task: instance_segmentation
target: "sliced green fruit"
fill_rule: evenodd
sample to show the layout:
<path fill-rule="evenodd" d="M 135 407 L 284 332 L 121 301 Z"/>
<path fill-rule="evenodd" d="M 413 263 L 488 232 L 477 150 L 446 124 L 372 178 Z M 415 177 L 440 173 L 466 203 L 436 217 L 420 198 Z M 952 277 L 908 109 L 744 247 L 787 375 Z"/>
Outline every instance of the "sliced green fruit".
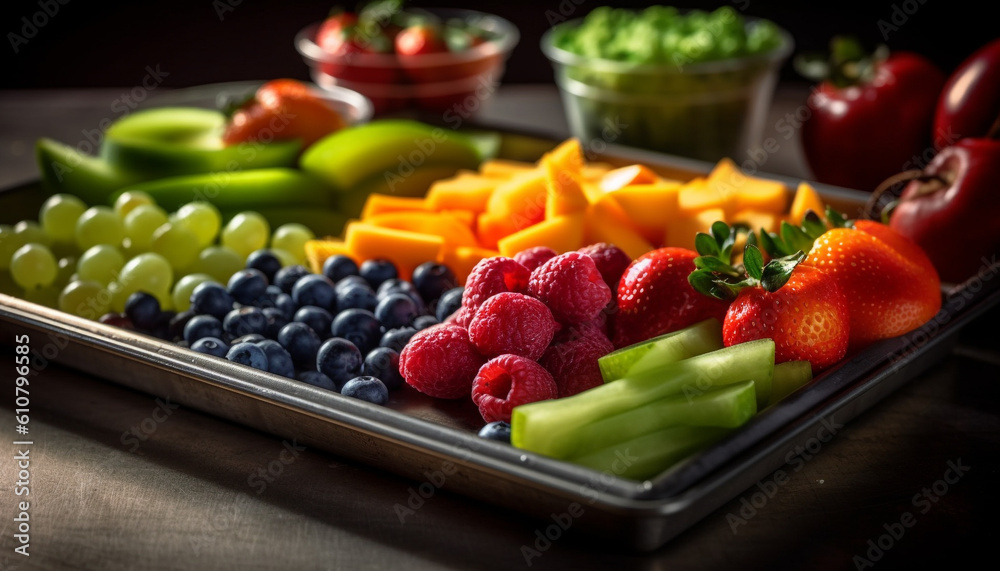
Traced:
<path fill-rule="evenodd" d="M 652 369 L 637 376 L 625 378 L 599 386 L 567 398 L 537 402 L 515 407 L 512 412 L 512 444 L 516 447 L 545 454 L 577 446 L 574 442 L 588 424 L 647 406 L 661 399 L 677 395 L 684 395 L 693 398 L 713 389 L 748 380 L 753 380 L 758 409 L 764 407 L 769 399 L 774 368 L 774 342 L 768 338 L 736 345 Z"/>
<path fill-rule="evenodd" d="M 723 348 L 721 324 L 718 320 L 711 318 L 683 329 L 656 337 L 649 340 L 619 349 L 599 358 L 598 363 L 602 376 L 607 383 L 631 375 L 633 376 L 647 371 L 659 365 L 678 361 Z"/>
<path fill-rule="evenodd" d="M 813 379 L 811 364 L 807 361 L 788 361 L 790 362 L 779 363 L 775 365 L 771 396 L 770 395 L 769 404 L 774 404 L 806 384 Z"/>
<path fill-rule="evenodd" d="M 116 195 L 126 191 L 142 191 L 153 197 L 158 205 L 168 211 L 173 211 L 192 201 L 209 201 L 222 211 L 243 210 L 276 207 L 307 207 L 332 208 L 333 201 L 329 187 L 321 180 L 295 169 L 282 168 L 243 170 L 242 171 L 191 175 L 164 178 L 131 185 L 121 189 Z"/>
<path fill-rule="evenodd" d="M 302 143 L 297 140 L 262 143 L 247 143 L 226 147 L 221 138 L 227 118 L 220 112 L 206 109 L 181 107 L 166 107 L 135 112 L 117 121 L 107 129 L 100 154 L 109 164 L 122 169 L 143 173 L 146 179 L 223 171 L 294 166 Z"/>
<path fill-rule="evenodd" d="M 643 435 L 625 442 L 570 460 L 574 463 L 603 472 L 609 472 L 617 476 L 638 480 L 643 480 L 654 477 L 676 463 L 709 446 L 732 432 L 732 428 L 693 426 L 679 426 L 665 429 Z"/>
<path fill-rule="evenodd" d="M 303 154 L 299 163 L 302 169 L 323 178 L 334 187 L 346 191 L 354 189 L 364 182 L 378 178 L 397 183 L 404 181 L 422 167 L 433 165 L 475 169 L 481 161 L 480 151 L 468 139 L 460 133 L 411 120 L 387 119 L 341 130 L 331 134 L 312 145 Z"/>
<path fill-rule="evenodd" d="M 125 171 L 112 166 L 102 159 L 81 153 L 72 147 L 47 138 L 40 138 L 36 144 L 36 155 L 43 186 L 52 193 L 65 193 L 77 196 L 89 205 L 100 205 L 109 204 L 108 196 L 113 192 L 144 179 L 140 174 Z"/>

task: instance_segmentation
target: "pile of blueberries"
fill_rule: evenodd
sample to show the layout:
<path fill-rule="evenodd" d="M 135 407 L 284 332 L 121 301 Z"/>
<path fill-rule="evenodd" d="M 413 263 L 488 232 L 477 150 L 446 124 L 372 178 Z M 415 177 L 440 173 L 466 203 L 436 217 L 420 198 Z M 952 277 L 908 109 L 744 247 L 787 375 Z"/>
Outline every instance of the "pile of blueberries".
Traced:
<path fill-rule="evenodd" d="M 417 331 L 439 323 L 461 306 L 462 290 L 449 267 L 429 261 L 414 269 L 411 282 L 400 279 L 396 266 L 389 260 L 367 260 L 358 266 L 351 258 L 339 255 L 327 258 L 321 274 L 314 274 L 302 265 L 282 266 L 276 257 L 265 249 L 249 255 L 246 268 L 234 274 L 225 286 L 212 280 L 198 285 L 192 292 L 190 309 L 174 315 L 161 311 L 156 297 L 140 292 L 129 297 L 123 318 L 135 329 L 153 334 L 201 352 L 377 404 L 388 403 L 389 392 L 404 384 L 399 369 L 399 353 Z"/>

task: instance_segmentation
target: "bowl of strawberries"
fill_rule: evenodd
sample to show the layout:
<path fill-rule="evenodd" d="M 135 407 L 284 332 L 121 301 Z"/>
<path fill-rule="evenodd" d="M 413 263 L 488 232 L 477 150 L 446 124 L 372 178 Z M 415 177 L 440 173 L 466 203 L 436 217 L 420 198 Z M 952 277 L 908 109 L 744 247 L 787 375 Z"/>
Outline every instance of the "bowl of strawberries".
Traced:
<path fill-rule="evenodd" d="M 305 27 L 295 37 L 295 46 L 310 69 L 314 82 L 322 88 L 341 87 L 360 92 L 372 100 L 376 114 L 411 108 L 441 112 L 451 109 L 463 117 L 473 115 L 494 92 L 504 71 L 505 61 L 520 38 L 517 28 L 506 19 L 479 11 L 459 9 L 406 9 L 400 0 L 375 0 L 354 11 L 336 9 L 325 19 Z"/>

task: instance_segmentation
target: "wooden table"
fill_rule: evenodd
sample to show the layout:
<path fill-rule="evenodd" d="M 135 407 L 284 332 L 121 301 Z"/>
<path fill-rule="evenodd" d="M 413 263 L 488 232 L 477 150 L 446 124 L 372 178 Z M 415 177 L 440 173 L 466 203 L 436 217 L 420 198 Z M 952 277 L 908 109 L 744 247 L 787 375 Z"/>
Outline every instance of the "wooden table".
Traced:
<path fill-rule="evenodd" d="M 31 557 L 14 554 L 16 462 L 13 381 L 5 381 L 7 395 L 0 399 L 0 429 L 6 435 L 0 467 L 0 568 L 6 569 L 516 569 L 528 566 L 521 547 L 533 544 L 540 522 L 445 492 L 436 494 L 402 524 L 393 506 L 406 501 L 413 483 L 313 449 L 299 450 L 280 439 L 191 410 L 158 403 L 155 398 L 53 364 L 31 385 Z M 993 311 L 968 328 L 953 354 L 841 430 L 810 459 L 794 461 L 746 491 L 664 547 L 652 553 L 631 553 L 571 531 L 530 562 L 532 569 L 806 568 L 810 569 L 963 567 L 991 554 L 997 535 L 997 476 L 1000 460 L 1000 360 L 995 325 L 1000 312 Z M 112 114 L 108 105 L 121 91 L 0 92 L 0 183 L 5 186 L 36 176 L 31 145 L 40 135 L 74 143 Z M 557 94 L 549 86 L 515 86 L 501 89 L 481 118 L 566 134 Z M 762 170 L 807 178 L 797 145 L 791 140 Z M 794 87 L 779 89 L 769 126 L 800 104 L 804 92 Z M 260 475 L 270 467 L 280 473 L 268 483 Z M 137 426 L 143 440 L 128 433 Z"/>

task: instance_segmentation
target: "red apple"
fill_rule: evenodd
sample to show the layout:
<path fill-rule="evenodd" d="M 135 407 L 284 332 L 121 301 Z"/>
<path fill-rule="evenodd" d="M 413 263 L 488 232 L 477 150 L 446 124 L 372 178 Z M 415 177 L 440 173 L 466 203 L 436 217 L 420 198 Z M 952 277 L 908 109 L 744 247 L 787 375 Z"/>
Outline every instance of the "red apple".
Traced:
<path fill-rule="evenodd" d="M 936 145 L 941 140 L 947 145 L 961 138 L 986 136 L 1000 113 L 1000 38 L 987 44 L 972 54 L 952 73 L 940 95 L 934 119 L 934 136 Z"/>

